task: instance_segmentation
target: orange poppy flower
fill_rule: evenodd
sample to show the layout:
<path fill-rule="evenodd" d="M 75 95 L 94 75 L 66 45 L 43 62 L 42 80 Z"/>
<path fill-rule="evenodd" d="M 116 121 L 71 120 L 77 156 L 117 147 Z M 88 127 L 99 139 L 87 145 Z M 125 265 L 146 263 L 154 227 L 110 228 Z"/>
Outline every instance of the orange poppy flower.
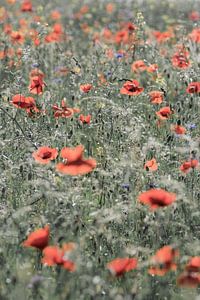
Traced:
<path fill-rule="evenodd" d="M 170 193 L 162 189 L 151 189 L 147 191 L 140 194 L 139 197 L 139 201 L 144 204 L 150 206 L 150 210 L 154 210 L 158 208 L 167 206 L 172 204 L 176 199 L 176 194 L 172 193 Z"/>
<path fill-rule="evenodd" d="M 194 11 L 190 12 L 190 13 L 188 17 L 190 20 L 195 22 L 199 20 L 200 20 L 200 15 L 198 11 Z"/>
<path fill-rule="evenodd" d="M 29 78 L 32 79 L 33 77 L 37 77 L 38 76 L 42 78 L 43 80 L 45 76 L 44 74 L 40 69 L 36 68 L 35 68 L 31 70 L 29 74 Z"/>
<path fill-rule="evenodd" d="M 189 60 L 189 56 L 188 52 L 177 52 L 173 55 L 172 60 L 172 65 L 177 68 L 184 69 L 190 67 L 191 64 Z"/>
<path fill-rule="evenodd" d="M 137 267 L 138 262 L 137 259 L 133 258 L 117 258 L 107 264 L 107 269 L 115 276 L 121 276 L 125 273 L 130 271 L 136 269 Z"/>
<path fill-rule="evenodd" d="M 163 43 L 174 37 L 174 34 L 172 30 L 167 30 L 169 31 L 162 32 L 158 31 L 154 31 L 153 34 L 153 35 L 157 41 L 159 43 Z"/>
<path fill-rule="evenodd" d="M 80 85 L 80 90 L 85 93 L 88 93 L 92 88 L 92 84 L 82 84 L 84 85 Z"/>
<path fill-rule="evenodd" d="M 189 37 L 193 42 L 197 43 L 200 43 L 200 28 L 194 28 L 190 34 L 189 33 Z"/>
<path fill-rule="evenodd" d="M 32 2 L 29 0 L 24 0 L 21 6 L 21 11 L 24 12 L 32 12 Z"/>
<path fill-rule="evenodd" d="M 152 64 L 150 65 L 146 68 L 147 73 L 148 72 L 151 73 L 155 73 L 158 69 L 158 65 L 156 64 Z"/>
<path fill-rule="evenodd" d="M 61 118 L 67 118 L 72 117 L 74 113 L 79 113 L 80 111 L 80 109 L 76 108 L 71 108 L 67 107 L 67 105 L 65 101 L 65 100 L 64 98 L 61 102 L 61 107 L 56 106 L 58 105 L 53 105 L 52 108 L 55 112 L 54 115 L 55 118 L 63 117 Z"/>
<path fill-rule="evenodd" d="M 191 257 L 189 261 L 185 267 L 185 270 L 188 272 L 200 272 L 200 256 L 195 256 L 197 257 Z"/>
<path fill-rule="evenodd" d="M 30 97 L 26 97 L 20 94 L 17 94 L 12 97 L 12 101 L 11 102 L 15 107 L 23 109 L 27 109 L 34 108 L 36 105 L 34 98 Z"/>
<path fill-rule="evenodd" d="M 91 119 L 91 115 L 84 116 L 82 113 L 79 117 L 79 121 L 80 119 L 81 123 L 86 124 L 90 124 Z"/>
<path fill-rule="evenodd" d="M 172 125 L 171 128 L 171 130 L 175 132 L 176 134 L 181 135 L 186 133 L 186 129 L 182 126 L 177 124 L 176 125 Z"/>
<path fill-rule="evenodd" d="M 187 93 L 192 94 L 196 94 L 200 93 L 200 82 L 193 82 L 189 84 L 186 90 Z"/>
<path fill-rule="evenodd" d="M 172 270 L 176 270 L 177 266 L 175 263 L 175 259 L 179 256 L 179 252 L 180 251 L 176 250 L 170 246 L 164 246 L 156 252 L 155 256 L 152 257 L 151 262 L 153 265 L 148 271 L 149 274 L 154 275 L 162 276 L 166 274 L 167 272 Z"/>
<path fill-rule="evenodd" d="M 188 173 L 191 169 L 192 167 L 193 169 L 197 167 L 199 163 L 198 160 L 194 159 L 189 160 L 191 161 L 187 161 L 183 163 L 180 167 L 180 170 L 184 173 Z"/>
<path fill-rule="evenodd" d="M 12 31 L 10 35 L 12 43 L 15 44 L 23 44 L 25 39 L 23 34 L 19 31 Z"/>
<path fill-rule="evenodd" d="M 154 91 L 149 92 L 150 99 L 151 103 L 156 104 L 161 104 L 163 101 L 163 92 L 157 91 L 156 90 Z"/>
<path fill-rule="evenodd" d="M 63 263 L 63 258 L 64 254 L 63 250 L 56 246 L 48 246 L 44 248 L 43 253 L 42 263 L 47 265 L 49 266 L 58 265 L 62 265 Z"/>
<path fill-rule="evenodd" d="M 139 86 L 139 82 L 136 80 L 128 80 L 130 81 L 126 81 L 120 91 L 121 94 L 123 94 L 127 95 L 132 96 L 138 95 L 144 91 L 144 88 L 143 88 Z"/>
<path fill-rule="evenodd" d="M 155 158 L 154 158 L 150 160 L 145 163 L 144 168 L 145 169 L 149 171 L 156 171 L 158 168 L 158 166 Z"/>
<path fill-rule="evenodd" d="M 49 226 L 44 226 L 46 227 L 37 230 L 31 233 L 30 234 L 27 239 L 27 240 L 24 241 L 23 244 L 24 247 L 34 247 L 40 249 L 38 250 L 42 250 L 48 245 L 49 237 Z"/>
<path fill-rule="evenodd" d="M 192 272 L 183 272 L 177 279 L 177 285 L 181 287 L 185 287 L 194 288 L 198 287 L 200 284 L 200 274 L 195 272 L 194 273 Z"/>
<path fill-rule="evenodd" d="M 161 120 L 165 120 L 169 118 L 172 113 L 171 109 L 169 108 L 171 107 L 165 107 L 161 108 L 157 113 L 156 111 L 156 114 L 159 118 Z"/>
<path fill-rule="evenodd" d="M 51 160 L 55 160 L 58 154 L 58 153 L 57 149 L 48 147 L 47 146 L 43 146 L 43 147 L 38 148 L 38 150 L 32 153 L 32 157 L 36 160 L 35 161 L 41 164 L 46 164 L 50 163 Z"/>
<path fill-rule="evenodd" d="M 145 71 L 147 67 L 144 62 L 143 60 L 137 60 L 139 61 L 135 61 L 131 66 L 131 68 L 133 72 L 141 72 Z"/>
<path fill-rule="evenodd" d="M 126 28 L 126 30 L 121 30 L 116 33 L 114 39 L 116 44 L 128 44 L 130 40 L 129 37 L 129 32 Z"/>
<path fill-rule="evenodd" d="M 43 77 L 39 75 L 40 76 L 35 76 L 31 77 L 30 86 L 29 84 L 29 89 L 30 93 L 40 95 L 43 93 L 44 87 L 46 85 L 43 81 Z"/>
<path fill-rule="evenodd" d="M 109 14 L 113 13 L 113 12 L 115 9 L 115 4 L 113 3 L 108 3 L 106 6 L 106 12 Z"/>
<path fill-rule="evenodd" d="M 90 158 L 91 159 L 86 159 L 83 157 L 84 147 L 80 145 L 74 148 L 70 148 L 66 147 L 61 150 L 61 157 L 65 160 L 67 160 L 63 163 L 58 163 L 56 166 L 56 170 L 61 173 L 63 174 L 67 174 L 73 176 L 81 175 L 89 173 L 96 167 L 96 162 L 94 159 Z"/>
<path fill-rule="evenodd" d="M 57 20 L 61 18 L 61 13 L 59 11 L 55 10 L 51 12 L 51 17 L 53 20 Z"/>
<path fill-rule="evenodd" d="M 71 272 L 75 271 L 75 263 L 65 257 L 67 252 L 72 252 L 70 251 L 74 249 L 66 247 L 67 244 L 65 244 L 65 246 L 61 248 L 60 248 L 57 246 L 49 246 L 45 248 L 44 247 L 43 254 L 42 263 L 48 266 L 60 265 L 64 268 Z M 70 244 L 72 244 L 71 242 Z"/>
<path fill-rule="evenodd" d="M 10 35 L 8 34 L 11 34 L 12 30 L 12 25 L 10 24 L 5 24 L 3 28 L 3 30 L 6 34 Z"/>

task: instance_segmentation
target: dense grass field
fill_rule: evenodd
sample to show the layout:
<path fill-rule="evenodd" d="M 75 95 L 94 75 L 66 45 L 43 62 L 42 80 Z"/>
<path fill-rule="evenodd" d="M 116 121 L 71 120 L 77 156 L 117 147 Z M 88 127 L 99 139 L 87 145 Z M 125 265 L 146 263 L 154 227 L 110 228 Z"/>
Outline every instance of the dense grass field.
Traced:
<path fill-rule="evenodd" d="M 200 68 L 200 0 L 177 1 L 135 0 L 119 1 L 94 1 L 0 0 L 0 7 L 0 212 L 0 300 L 134 300 L 200 300 Z"/>

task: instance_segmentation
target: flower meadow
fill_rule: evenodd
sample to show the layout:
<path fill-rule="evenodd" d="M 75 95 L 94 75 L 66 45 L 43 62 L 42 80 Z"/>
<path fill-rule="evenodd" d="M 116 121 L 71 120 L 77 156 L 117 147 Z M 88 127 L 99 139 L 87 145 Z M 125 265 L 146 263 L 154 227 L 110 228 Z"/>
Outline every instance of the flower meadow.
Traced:
<path fill-rule="evenodd" d="M 200 0 L 174 1 L 139 0 L 95 1 L 0 0 L 0 158 L 1 177 L 0 182 L 0 300 L 101 300 L 178 300 L 200 300 L 200 70 Z"/>

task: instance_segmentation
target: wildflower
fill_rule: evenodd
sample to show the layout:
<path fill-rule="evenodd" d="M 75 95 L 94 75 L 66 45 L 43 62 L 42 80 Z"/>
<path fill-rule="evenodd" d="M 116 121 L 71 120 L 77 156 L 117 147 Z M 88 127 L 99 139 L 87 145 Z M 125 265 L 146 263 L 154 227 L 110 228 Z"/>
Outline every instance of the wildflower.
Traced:
<path fill-rule="evenodd" d="M 156 252 L 155 256 L 152 257 L 151 262 L 153 265 L 153 266 L 149 268 L 148 273 L 152 275 L 156 275 L 161 276 L 165 275 L 166 273 L 172 270 L 176 270 L 177 266 L 175 262 L 175 259 L 179 256 L 179 252 L 180 251 L 176 250 L 170 246 L 164 246 Z"/>
<path fill-rule="evenodd" d="M 152 172 L 157 170 L 158 168 L 158 166 L 155 158 L 154 158 L 150 160 L 145 163 L 144 168 L 145 169 L 149 171 L 153 171 Z"/>
<path fill-rule="evenodd" d="M 177 124 L 176 125 L 172 125 L 171 128 L 171 130 L 175 132 L 176 134 L 181 135 L 185 134 L 186 133 L 186 129 L 182 126 Z"/>
<path fill-rule="evenodd" d="M 131 68 L 133 72 L 141 72 L 145 71 L 147 67 L 144 62 L 143 60 L 137 60 L 139 61 L 135 61 L 131 66 Z"/>
<path fill-rule="evenodd" d="M 47 146 L 43 146 L 43 147 L 38 148 L 38 150 L 32 153 L 32 157 L 36 160 L 35 161 L 41 164 L 46 164 L 50 163 L 51 160 L 55 160 L 58 154 L 58 153 L 57 149 L 48 147 Z"/>
<path fill-rule="evenodd" d="M 125 44 L 129 43 L 129 34 L 128 30 L 120 30 L 122 31 L 118 31 L 115 35 L 114 39 L 116 44 Z"/>
<path fill-rule="evenodd" d="M 163 92 L 157 91 L 156 90 L 154 91 L 149 92 L 150 100 L 152 104 L 161 104 L 163 101 Z"/>
<path fill-rule="evenodd" d="M 184 49 L 179 49 L 179 51 L 175 53 L 172 57 L 172 65 L 177 68 L 184 69 L 190 67 L 191 64 L 189 60 L 189 52 Z"/>
<path fill-rule="evenodd" d="M 151 189 L 147 191 L 140 194 L 139 197 L 139 201 L 144 204 L 150 206 L 150 210 L 154 210 L 158 208 L 167 206 L 172 204 L 176 199 L 176 194 L 172 193 L 170 193 L 162 189 Z"/>
<path fill-rule="evenodd" d="M 92 88 L 92 84 L 82 84 L 84 85 L 80 85 L 80 90 L 85 93 L 88 93 Z"/>
<path fill-rule="evenodd" d="M 190 123 L 186 124 L 186 127 L 190 130 L 195 129 L 196 128 L 196 124 L 193 124 Z"/>
<path fill-rule="evenodd" d="M 33 112 L 40 112 L 40 111 L 36 106 L 36 104 L 34 98 L 30 97 L 26 97 L 20 94 L 13 95 L 11 103 L 16 107 L 20 109 L 25 109 L 28 114 L 31 114 Z"/>
<path fill-rule="evenodd" d="M 144 88 L 143 88 L 139 86 L 139 82 L 136 80 L 128 80 L 130 81 L 126 81 L 120 91 L 121 94 L 129 95 L 130 96 L 138 95 L 144 91 Z"/>
<path fill-rule="evenodd" d="M 193 42 L 197 43 L 200 43 L 200 28 L 194 28 L 190 34 L 189 33 L 189 37 Z"/>
<path fill-rule="evenodd" d="M 187 161 L 183 163 L 180 167 L 180 169 L 183 173 L 187 174 L 191 169 L 191 168 L 193 169 L 197 167 L 199 163 L 198 160 L 194 159 L 189 160 L 191 161 Z"/>
<path fill-rule="evenodd" d="M 37 230 L 31 233 L 30 234 L 27 239 L 27 240 L 24 241 L 23 244 L 24 247 L 34 247 L 40 250 L 42 250 L 46 247 L 47 247 L 49 239 L 49 227 L 48 225 L 43 228 Z"/>
<path fill-rule="evenodd" d="M 151 73 L 155 73 L 158 69 L 158 65 L 156 64 L 152 64 L 150 65 L 146 68 L 147 73 L 148 72 Z"/>
<path fill-rule="evenodd" d="M 22 44 L 24 43 L 24 39 L 25 39 L 23 34 L 19 31 L 12 31 L 10 35 L 12 43 L 17 44 Z"/>
<path fill-rule="evenodd" d="M 172 113 L 171 109 L 169 108 L 171 107 L 165 107 L 161 108 L 157 113 L 156 111 L 156 114 L 159 118 L 161 120 L 165 120 L 169 118 Z"/>
<path fill-rule="evenodd" d="M 158 31 L 154 31 L 153 34 L 153 36 L 157 39 L 155 40 L 159 43 L 163 43 L 166 42 L 170 39 L 174 37 L 174 34 L 172 30 L 167 30 L 169 31 L 162 32 Z"/>
<path fill-rule="evenodd" d="M 62 248 L 61 248 L 57 246 L 49 246 L 43 249 L 43 254 L 42 263 L 48 266 L 60 265 L 61 266 L 71 272 L 75 271 L 75 266 L 74 262 L 68 259 L 68 255 L 66 255 L 76 248 L 71 246 L 76 244 L 70 243 L 68 243 L 70 244 L 64 244 Z"/>
<path fill-rule="evenodd" d="M 181 287 L 186 287 L 195 288 L 199 286 L 200 284 L 200 274 L 195 272 L 196 273 L 190 272 L 183 272 L 177 279 L 177 285 Z"/>
<path fill-rule="evenodd" d="M 80 111 L 80 109 L 76 108 L 69 108 L 66 103 L 64 98 L 61 102 L 61 107 L 56 106 L 58 105 L 53 105 L 52 108 L 55 112 L 54 113 L 54 117 L 57 118 L 61 117 L 64 118 L 68 118 L 72 117 L 74 113 L 79 113 Z"/>
<path fill-rule="evenodd" d="M 42 76 L 38 75 L 39 76 L 35 76 L 31 77 L 31 81 L 29 87 L 29 89 L 30 93 L 40 95 L 43 93 L 44 87 L 46 85 L 43 81 L 43 80 Z"/>
<path fill-rule="evenodd" d="M 56 166 L 56 170 L 61 173 L 63 174 L 67 174 L 73 176 L 86 174 L 91 172 L 96 166 L 96 162 L 94 159 L 90 158 L 91 159 L 86 159 L 83 157 L 84 147 L 81 145 L 71 148 L 66 147 L 61 150 L 61 157 L 66 161 L 62 163 L 58 163 Z"/>
<path fill-rule="evenodd" d="M 121 276 L 125 273 L 130 271 L 136 269 L 137 267 L 138 262 L 137 259 L 133 258 L 117 258 L 107 264 L 107 269 L 115 276 Z"/>
<path fill-rule="evenodd" d="M 187 93 L 192 94 L 196 94 L 200 93 L 200 82 L 193 82 L 189 84 L 186 90 Z"/>
<path fill-rule="evenodd" d="M 79 121 L 80 119 L 81 123 L 86 124 L 90 124 L 91 119 L 91 115 L 89 115 L 85 116 L 81 114 L 79 117 Z"/>
<path fill-rule="evenodd" d="M 188 15 L 189 20 L 196 22 L 196 21 L 200 20 L 200 15 L 198 11 L 192 11 L 191 13 L 190 11 L 189 17 Z"/>
<path fill-rule="evenodd" d="M 191 257 L 189 261 L 185 267 L 185 270 L 189 272 L 200 272 L 200 256 L 195 256 L 197 257 Z"/>
<path fill-rule="evenodd" d="M 24 0 L 21 6 L 21 11 L 24 12 L 32 12 L 32 2 L 29 0 Z"/>

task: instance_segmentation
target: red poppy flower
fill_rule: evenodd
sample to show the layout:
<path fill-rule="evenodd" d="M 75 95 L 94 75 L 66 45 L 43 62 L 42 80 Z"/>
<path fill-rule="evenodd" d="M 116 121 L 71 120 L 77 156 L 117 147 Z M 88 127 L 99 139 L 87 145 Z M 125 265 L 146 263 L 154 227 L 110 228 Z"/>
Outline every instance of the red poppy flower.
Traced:
<path fill-rule="evenodd" d="M 141 72 L 145 71 L 147 67 L 144 62 L 143 60 L 137 60 L 139 61 L 135 61 L 131 66 L 131 68 L 133 72 Z"/>
<path fill-rule="evenodd" d="M 43 253 L 42 263 L 48 265 L 48 266 L 59 265 L 63 264 L 63 258 L 64 254 L 63 250 L 56 246 L 49 246 L 44 248 Z"/>
<path fill-rule="evenodd" d="M 37 230 L 31 233 L 30 234 L 27 239 L 27 240 L 23 242 L 23 246 L 26 247 L 34 247 L 40 249 L 38 250 L 42 250 L 48 245 L 49 237 L 49 226 L 44 226 L 46 227 Z"/>
<path fill-rule="evenodd" d="M 163 101 L 163 92 L 157 91 L 156 90 L 154 91 L 149 92 L 150 100 L 152 104 L 161 104 Z"/>
<path fill-rule="evenodd" d="M 69 247 L 67 247 L 68 244 L 66 244 L 61 248 L 60 248 L 57 246 L 49 246 L 45 248 L 44 247 L 43 254 L 42 263 L 48 266 L 60 265 L 64 268 L 71 272 L 75 271 L 75 263 L 70 260 L 67 258 L 67 254 L 73 250 L 75 248 Z M 73 244 L 74 243 L 69 243 L 69 244 Z"/>
<path fill-rule="evenodd" d="M 158 69 L 158 65 L 156 64 L 152 64 L 148 66 L 146 70 L 147 72 L 151 73 L 155 73 Z"/>
<path fill-rule="evenodd" d="M 156 275 L 161 276 L 165 275 L 168 271 L 172 270 L 176 270 L 176 268 L 175 259 L 179 256 L 179 252 L 180 251 L 176 250 L 170 246 L 164 246 L 156 252 L 155 256 L 152 257 L 151 261 L 153 265 L 150 269 L 149 267 L 148 273 L 152 275 Z"/>
<path fill-rule="evenodd" d="M 189 84 L 186 90 L 186 92 L 190 94 L 193 94 L 196 93 L 194 94 L 198 93 L 196 94 L 200 93 L 200 82 L 193 82 Z"/>
<path fill-rule="evenodd" d="M 25 109 L 34 108 L 32 107 L 36 106 L 35 100 L 31 97 L 24 97 L 23 95 L 19 94 L 12 96 L 12 100 L 11 102 L 14 106 L 18 108 Z"/>
<path fill-rule="evenodd" d="M 186 131 L 185 127 L 184 127 L 180 125 L 176 124 L 177 125 L 172 125 L 171 128 L 171 130 L 175 132 L 176 134 L 181 135 L 186 133 Z"/>
<path fill-rule="evenodd" d="M 61 107 L 56 106 L 58 105 L 53 105 L 52 108 L 55 112 L 54 115 L 55 118 L 63 117 L 61 118 L 67 118 L 72 117 L 74 113 L 79 113 L 80 111 L 80 109 L 76 108 L 69 108 L 66 103 L 65 99 L 64 98 L 61 102 Z"/>
<path fill-rule="evenodd" d="M 92 84 L 82 84 L 84 85 L 80 85 L 80 90 L 85 93 L 88 93 L 92 88 Z"/>
<path fill-rule="evenodd" d="M 190 20 L 195 22 L 199 20 L 200 20 L 200 15 L 198 11 L 194 11 L 190 12 L 190 13 L 188 17 Z"/>
<path fill-rule="evenodd" d="M 151 189 L 147 191 L 140 194 L 139 197 L 139 201 L 144 204 L 150 206 L 150 210 L 154 210 L 158 208 L 167 206 L 172 204 L 176 199 L 176 194 L 172 193 L 170 193 L 162 189 Z"/>
<path fill-rule="evenodd" d="M 126 81 L 120 91 L 121 94 L 129 95 L 130 96 L 138 95 L 144 91 L 144 88 L 143 88 L 139 86 L 139 82 L 136 80 L 128 80 L 130 81 Z"/>
<path fill-rule="evenodd" d="M 200 284 L 200 274 L 195 272 L 194 273 L 192 272 L 184 272 L 177 278 L 177 282 L 178 286 L 182 287 L 186 287 L 195 288 L 199 286 Z"/>
<path fill-rule="evenodd" d="M 133 258 L 117 258 L 107 264 L 107 267 L 111 273 L 115 276 L 121 276 L 125 273 L 130 271 L 136 269 L 137 267 L 138 262 L 137 259 Z"/>
<path fill-rule="evenodd" d="M 200 256 L 195 256 L 197 257 L 191 257 L 189 261 L 185 267 L 185 270 L 188 272 L 200 272 Z"/>
<path fill-rule="evenodd" d="M 193 169 L 197 167 L 199 163 L 198 160 L 194 159 L 189 160 L 191 161 L 187 161 L 183 163 L 180 167 L 180 170 L 184 173 L 188 173 L 193 167 Z"/>
<path fill-rule="evenodd" d="M 12 31 L 10 36 L 11 38 L 12 43 L 15 44 L 23 44 L 25 39 L 23 34 L 19 31 Z"/>
<path fill-rule="evenodd" d="M 61 157 L 66 161 L 63 163 L 58 163 L 56 166 L 57 171 L 63 174 L 66 174 L 74 176 L 86 174 L 91 172 L 96 166 L 96 162 L 94 159 L 90 158 L 91 159 L 86 159 L 83 157 L 84 147 L 80 145 L 74 148 L 70 148 L 66 147 L 61 150 Z"/>
<path fill-rule="evenodd" d="M 89 115 L 85 116 L 81 114 L 79 117 L 79 120 L 84 124 L 90 124 L 91 119 L 91 115 Z"/>
<path fill-rule="evenodd" d="M 169 118 L 172 113 L 171 109 L 169 108 L 171 107 L 165 107 L 161 108 L 157 113 L 156 111 L 156 115 L 162 120 L 165 120 Z"/>
<path fill-rule="evenodd" d="M 32 12 L 32 2 L 29 0 L 24 0 L 21 6 L 21 11 L 24 12 Z"/>
<path fill-rule="evenodd" d="M 154 30 L 153 35 L 156 39 L 158 43 L 163 43 L 169 40 L 169 39 L 174 37 L 174 34 L 172 30 L 168 30 L 170 31 L 161 32 L 159 31 L 155 31 Z"/>
<path fill-rule="evenodd" d="M 155 158 L 154 158 L 150 160 L 145 163 L 144 168 L 145 169 L 149 171 L 156 171 L 158 168 L 158 166 Z"/>
<path fill-rule="evenodd" d="M 33 158 L 39 163 L 42 164 L 48 164 L 51 160 L 55 160 L 58 154 L 58 153 L 57 149 L 48 147 L 47 146 L 43 146 L 43 147 L 38 148 L 38 150 L 32 153 Z"/>
<path fill-rule="evenodd" d="M 172 64 L 174 67 L 184 69 L 190 67 L 191 64 L 189 60 L 189 53 L 186 51 L 181 51 L 177 52 L 173 55 L 172 60 Z"/>
<path fill-rule="evenodd" d="M 29 74 L 30 81 L 33 77 L 35 77 L 39 76 L 40 78 L 44 79 L 45 76 L 43 72 L 38 68 L 35 68 L 31 70 Z"/>
<path fill-rule="evenodd" d="M 43 77 L 39 75 L 37 76 L 35 76 L 31 77 L 31 81 L 29 87 L 29 89 L 30 93 L 40 95 L 43 93 L 44 87 L 46 85 L 43 80 Z"/>
<path fill-rule="evenodd" d="M 118 31 L 115 35 L 114 39 L 116 44 L 125 44 L 129 43 L 130 39 L 129 38 L 129 31 L 127 30 L 120 30 L 122 31 Z"/>
<path fill-rule="evenodd" d="M 200 28 L 194 28 L 190 34 L 189 33 L 189 37 L 193 42 L 197 43 L 200 43 Z"/>

